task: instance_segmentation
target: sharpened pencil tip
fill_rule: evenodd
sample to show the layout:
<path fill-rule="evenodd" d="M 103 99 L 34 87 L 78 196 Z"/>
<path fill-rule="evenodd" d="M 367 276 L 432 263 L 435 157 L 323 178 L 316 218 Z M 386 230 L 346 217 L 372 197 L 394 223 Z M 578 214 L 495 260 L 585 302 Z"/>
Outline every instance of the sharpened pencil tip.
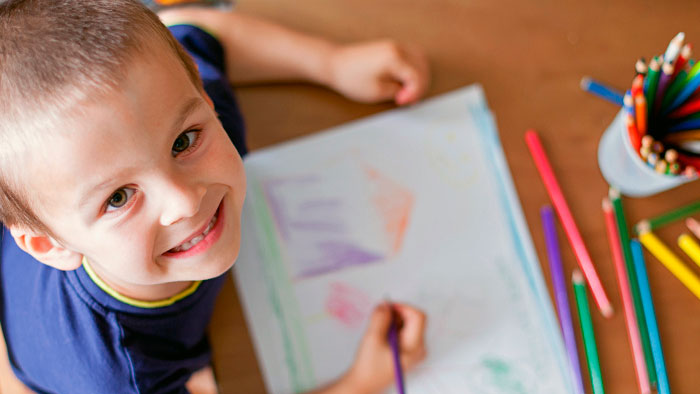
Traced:
<path fill-rule="evenodd" d="M 641 234 L 646 233 L 651 231 L 651 227 L 648 221 L 647 220 L 643 220 L 638 223 L 635 227 L 637 233 L 641 235 Z"/>
<path fill-rule="evenodd" d="M 606 306 L 608 307 L 602 309 L 601 311 L 602 315 L 606 318 L 611 318 L 614 314 L 614 310 L 612 306 L 610 305 Z"/>
<path fill-rule="evenodd" d="M 582 274 L 580 270 L 576 269 L 572 272 L 572 282 L 575 283 L 579 284 L 584 282 L 584 279 Z"/>
<path fill-rule="evenodd" d="M 585 90 L 589 90 L 588 89 L 591 83 L 591 77 L 587 76 L 583 76 L 580 82 L 580 85 L 581 89 Z"/>

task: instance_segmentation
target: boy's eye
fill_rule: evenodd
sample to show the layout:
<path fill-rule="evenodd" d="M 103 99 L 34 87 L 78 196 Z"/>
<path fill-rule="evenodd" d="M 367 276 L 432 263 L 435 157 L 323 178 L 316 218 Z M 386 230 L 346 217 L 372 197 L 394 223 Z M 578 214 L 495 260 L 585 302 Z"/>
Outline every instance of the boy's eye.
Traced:
<path fill-rule="evenodd" d="M 107 203 L 107 207 L 106 211 L 109 211 L 123 207 L 128 201 L 131 197 L 134 194 L 135 190 L 130 188 L 120 188 L 113 193 L 109 199 Z"/>
<path fill-rule="evenodd" d="M 185 151 L 192 146 L 195 142 L 197 138 L 197 133 L 200 131 L 193 130 L 184 132 L 179 135 L 174 142 L 171 151 L 173 156 L 177 156 L 180 153 Z"/>

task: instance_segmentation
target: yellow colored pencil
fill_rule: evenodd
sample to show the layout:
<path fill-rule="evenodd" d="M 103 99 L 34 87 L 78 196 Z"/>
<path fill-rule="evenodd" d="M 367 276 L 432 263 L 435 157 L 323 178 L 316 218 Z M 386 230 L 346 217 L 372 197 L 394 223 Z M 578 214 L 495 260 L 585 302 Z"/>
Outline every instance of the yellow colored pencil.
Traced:
<path fill-rule="evenodd" d="M 700 267 L 700 246 L 693 238 L 693 237 L 686 233 L 685 233 L 678 237 L 678 244 L 683 251 Z"/>
<path fill-rule="evenodd" d="M 639 236 L 640 242 L 675 276 L 697 297 L 700 299 L 700 280 L 664 243 L 649 230 L 641 230 Z"/>

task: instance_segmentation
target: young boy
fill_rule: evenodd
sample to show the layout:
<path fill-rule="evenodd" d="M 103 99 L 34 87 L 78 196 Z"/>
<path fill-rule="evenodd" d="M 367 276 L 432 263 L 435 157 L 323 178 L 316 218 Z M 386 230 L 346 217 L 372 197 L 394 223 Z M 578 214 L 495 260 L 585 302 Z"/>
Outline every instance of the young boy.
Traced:
<path fill-rule="evenodd" d="M 240 156 L 246 153 L 242 120 L 228 83 L 299 79 L 325 85 L 355 100 L 373 102 L 393 98 L 399 105 L 416 101 L 425 91 L 429 75 L 423 55 L 385 40 L 342 46 L 235 13 L 193 8 L 169 9 L 159 14 L 176 38 L 137 0 L 0 0 L 0 174 L 0 221 L 4 222 L 0 266 L 0 320 L 7 350 L 0 348 L 0 383 L 3 393 L 21 389 L 55 393 L 151 393 L 199 391 L 194 379 L 211 363 L 205 332 L 216 295 L 239 251 L 241 210 L 247 184 Z M 386 336 L 393 313 L 403 321 L 400 338 L 403 367 L 410 368 L 423 358 L 423 313 L 407 305 L 376 307 L 353 364 L 345 375 L 317 392 L 373 393 L 384 389 L 394 377 Z"/>

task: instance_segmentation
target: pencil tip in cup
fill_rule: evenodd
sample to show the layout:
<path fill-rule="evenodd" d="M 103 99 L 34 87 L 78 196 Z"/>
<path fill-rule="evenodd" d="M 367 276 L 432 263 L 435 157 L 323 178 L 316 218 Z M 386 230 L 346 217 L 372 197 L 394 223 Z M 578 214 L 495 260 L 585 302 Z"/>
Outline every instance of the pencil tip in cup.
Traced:
<path fill-rule="evenodd" d="M 614 200 L 619 199 L 621 195 L 619 190 L 616 187 L 612 186 L 609 188 L 609 192 L 608 195 L 610 199 L 610 200 Z"/>
<path fill-rule="evenodd" d="M 604 212 L 608 212 L 612 211 L 612 205 L 609 197 L 604 197 L 602 200 L 602 208 Z"/>
<path fill-rule="evenodd" d="M 572 282 L 578 284 L 584 283 L 584 280 L 583 275 L 579 269 L 574 269 L 572 273 Z"/>
<path fill-rule="evenodd" d="M 642 234 L 647 233 L 651 231 L 651 227 L 650 223 L 646 220 L 641 220 L 635 227 L 637 234 Z"/>

